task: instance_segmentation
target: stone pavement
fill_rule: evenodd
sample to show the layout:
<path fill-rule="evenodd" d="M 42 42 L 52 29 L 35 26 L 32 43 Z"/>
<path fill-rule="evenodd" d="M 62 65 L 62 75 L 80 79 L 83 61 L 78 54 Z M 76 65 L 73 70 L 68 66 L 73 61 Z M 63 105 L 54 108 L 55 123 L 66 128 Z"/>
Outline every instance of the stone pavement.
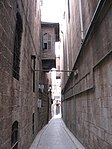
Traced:
<path fill-rule="evenodd" d="M 30 149 L 85 149 L 80 143 L 67 128 L 64 123 L 62 119 L 57 117 L 54 117 L 54 118 L 50 120 L 49 124 L 47 125 L 39 132 L 31 146 Z"/>

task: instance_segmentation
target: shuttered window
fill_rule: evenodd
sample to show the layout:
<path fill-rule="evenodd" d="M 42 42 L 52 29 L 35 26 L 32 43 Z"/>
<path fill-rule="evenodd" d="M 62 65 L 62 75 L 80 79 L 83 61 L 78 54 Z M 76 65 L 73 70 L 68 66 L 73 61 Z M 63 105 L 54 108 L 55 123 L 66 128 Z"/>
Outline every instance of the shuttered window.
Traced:
<path fill-rule="evenodd" d="M 48 50 L 49 49 L 50 51 L 51 47 L 51 41 L 52 43 L 51 35 L 47 33 L 46 32 L 43 36 L 43 50 Z"/>

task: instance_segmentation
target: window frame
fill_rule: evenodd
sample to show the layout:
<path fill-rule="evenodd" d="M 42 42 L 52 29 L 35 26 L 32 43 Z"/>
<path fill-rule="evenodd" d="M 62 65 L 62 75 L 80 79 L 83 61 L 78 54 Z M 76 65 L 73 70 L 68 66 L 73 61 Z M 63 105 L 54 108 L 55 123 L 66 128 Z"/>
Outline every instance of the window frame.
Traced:
<path fill-rule="evenodd" d="M 43 50 L 51 50 L 52 44 L 52 39 L 51 34 L 47 33 L 44 33 L 42 39 L 43 37 L 42 41 L 43 39 Z M 45 47 L 45 45 L 46 45 L 46 46 Z"/>
<path fill-rule="evenodd" d="M 15 33 L 14 42 L 13 57 L 13 77 L 18 80 L 19 80 L 19 76 L 20 66 L 19 67 L 20 63 L 20 56 L 21 42 L 22 38 L 23 26 L 22 18 L 19 12 L 17 12 L 16 15 L 16 24 Z"/>
<path fill-rule="evenodd" d="M 32 65 L 33 72 L 32 75 L 32 84 L 33 92 L 35 92 L 35 86 L 36 82 L 34 81 L 36 81 L 35 74 L 36 60 L 36 56 L 35 55 L 31 55 Z"/>

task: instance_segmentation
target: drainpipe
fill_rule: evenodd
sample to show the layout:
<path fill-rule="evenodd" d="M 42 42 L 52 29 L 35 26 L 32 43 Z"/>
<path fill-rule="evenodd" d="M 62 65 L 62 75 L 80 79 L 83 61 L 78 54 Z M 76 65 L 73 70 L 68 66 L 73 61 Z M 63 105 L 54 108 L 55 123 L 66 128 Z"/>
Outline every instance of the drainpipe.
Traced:
<path fill-rule="evenodd" d="M 81 41 L 83 41 L 84 37 L 84 30 L 83 23 L 82 10 L 82 0 L 79 0 L 79 10 L 80 20 L 81 32 Z"/>

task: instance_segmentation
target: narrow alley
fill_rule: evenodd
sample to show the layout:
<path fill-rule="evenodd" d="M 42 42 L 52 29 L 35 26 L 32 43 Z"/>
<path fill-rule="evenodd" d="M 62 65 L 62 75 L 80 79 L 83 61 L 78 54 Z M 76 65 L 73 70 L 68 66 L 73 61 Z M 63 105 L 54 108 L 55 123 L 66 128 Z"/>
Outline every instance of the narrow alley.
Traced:
<path fill-rule="evenodd" d="M 112 0 L 0 0 L 0 149 L 112 149 Z"/>
<path fill-rule="evenodd" d="M 31 149 L 85 149 L 78 140 L 74 137 L 72 133 L 68 130 L 63 121 L 60 117 L 60 116 L 55 115 L 57 116 L 55 116 L 50 120 L 49 124 L 44 127 L 39 133 L 36 137 L 36 138 L 32 144 L 30 148 Z"/>

